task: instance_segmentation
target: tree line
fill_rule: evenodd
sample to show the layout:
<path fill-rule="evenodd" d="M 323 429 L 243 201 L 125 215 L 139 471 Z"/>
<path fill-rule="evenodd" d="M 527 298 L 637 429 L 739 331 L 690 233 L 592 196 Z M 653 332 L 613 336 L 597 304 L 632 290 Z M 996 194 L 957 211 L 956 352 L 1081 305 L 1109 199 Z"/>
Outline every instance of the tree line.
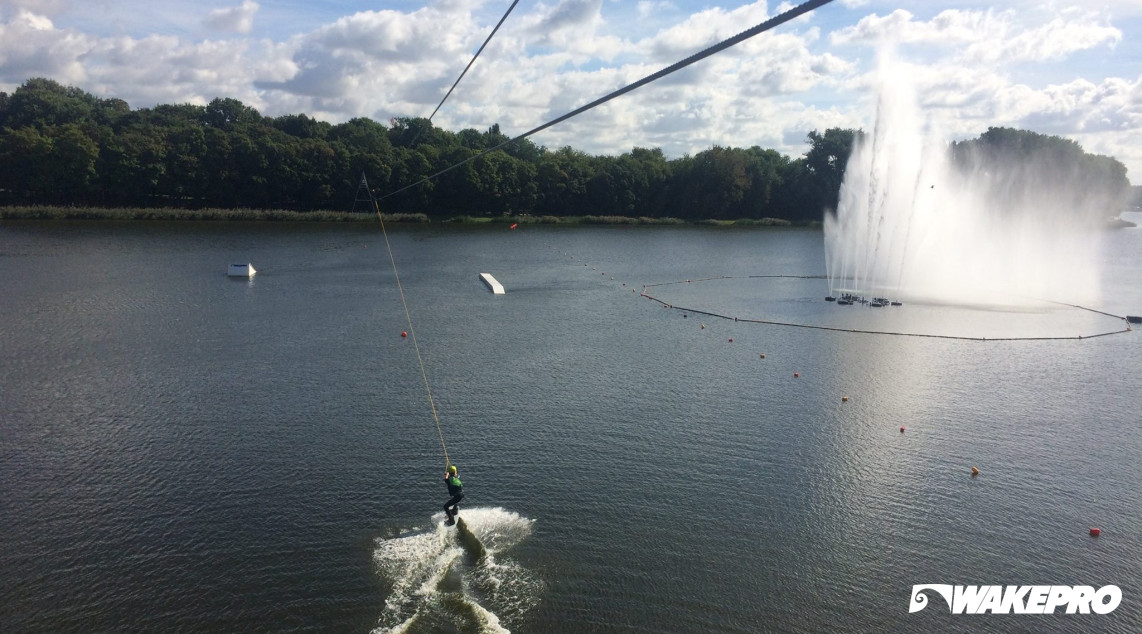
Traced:
<path fill-rule="evenodd" d="M 160 105 L 132 110 L 124 100 L 100 97 L 40 77 L 26 82 L 10 95 L 0 92 L 0 205 L 280 209 L 302 211 L 351 209 L 363 173 L 376 196 L 388 195 L 508 140 L 496 124 L 484 131 L 469 129 L 454 132 L 438 128 L 423 118 L 394 118 L 387 125 L 364 117 L 333 125 L 298 113 L 269 118 L 234 98 L 218 98 L 205 105 Z M 471 161 L 434 179 L 385 199 L 384 212 L 423 213 L 432 218 L 531 214 L 549 216 L 608 215 L 696 220 L 781 219 L 797 223 L 819 221 L 826 209 L 835 209 L 847 159 L 860 131 L 835 128 L 808 134 L 809 149 L 802 157 L 790 158 L 771 149 L 714 147 L 691 156 L 668 160 L 659 148 L 636 148 L 617 156 L 593 156 L 569 147 L 551 150 L 524 139 Z M 1112 188 L 1125 181 L 1125 168 L 1115 160 L 1097 156 L 1101 177 L 1089 180 Z M 987 133 L 976 142 L 988 144 Z"/>

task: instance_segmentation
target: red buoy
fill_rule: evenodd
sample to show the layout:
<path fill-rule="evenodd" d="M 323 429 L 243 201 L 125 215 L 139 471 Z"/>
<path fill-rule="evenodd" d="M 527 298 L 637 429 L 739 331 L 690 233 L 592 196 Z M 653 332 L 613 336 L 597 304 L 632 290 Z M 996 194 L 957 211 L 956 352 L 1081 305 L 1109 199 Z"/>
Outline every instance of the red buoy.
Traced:
<path fill-rule="evenodd" d="M 518 225 L 517 223 L 512 223 L 514 224 L 510 225 L 510 229 L 514 230 L 515 229 L 516 229 Z"/>
<path fill-rule="evenodd" d="M 795 378 L 799 378 L 799 373 L 796 373 L 795 371 L 794 376 Z"/>
<path fill-rule="evenodd" d="M 734 339 L 730 338 L 729 337 L 728 342 L 732 343 L 734 341 L 732 340 Z"/>
<path fill-rule="evenodd" d="M 407 331 L 402 331 L 401 333 L 401 337 L 404 338 L 408 337 L 407 336 Z"/>
<path fill-rule="evenodd" d="M 1101 532 L 1099 528 L 1092 527 L 1091 529 L 1090 527 L 1090 535 L 1095 537 L 1099 536 Z"/>
<path fill-rule="evenodd" d="M 900 428 L 900 432 L 903 433 L 905 432 L 905 426 L 901 426 Z"/>

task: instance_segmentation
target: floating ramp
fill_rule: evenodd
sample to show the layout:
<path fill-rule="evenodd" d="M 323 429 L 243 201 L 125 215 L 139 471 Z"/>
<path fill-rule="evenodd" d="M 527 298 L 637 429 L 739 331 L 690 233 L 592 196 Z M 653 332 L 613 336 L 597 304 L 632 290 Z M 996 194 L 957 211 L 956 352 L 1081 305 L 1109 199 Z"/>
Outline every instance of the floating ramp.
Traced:
<path fill-rule="evenodd" d="M 479 275 L 483 282 L 487 285 L 494 295 L 501 295 L 505 294 L 505 288 L 489 273 L 480 273 Z"/>
<path fill-rule="evenodd" d="M 243 277 L 248 278 L 253 276 L 256 272 L 252 264 L 248 263 L 231 263 L 228 268 L 227 275 L 230 277 Z"/>

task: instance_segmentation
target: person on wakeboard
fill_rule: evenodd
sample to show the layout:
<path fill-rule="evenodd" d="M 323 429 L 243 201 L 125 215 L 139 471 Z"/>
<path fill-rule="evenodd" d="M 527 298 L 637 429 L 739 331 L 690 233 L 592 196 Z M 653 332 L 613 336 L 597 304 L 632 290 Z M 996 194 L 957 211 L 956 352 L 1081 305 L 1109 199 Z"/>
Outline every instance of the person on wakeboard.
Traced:
<path fill-rule="evenodd" d="M 455 519 L 458 514 L 458 503 L 463 499 L 464 495 L 462 491 L 462 483 L 457 474 L 457 466 L 451 465 L 443 478 L 447 485 L 449 494 L 452 496 L 444 506 L 444 510 L 448 518 L 444 524 L 450 526 L 455 524 Z"/>

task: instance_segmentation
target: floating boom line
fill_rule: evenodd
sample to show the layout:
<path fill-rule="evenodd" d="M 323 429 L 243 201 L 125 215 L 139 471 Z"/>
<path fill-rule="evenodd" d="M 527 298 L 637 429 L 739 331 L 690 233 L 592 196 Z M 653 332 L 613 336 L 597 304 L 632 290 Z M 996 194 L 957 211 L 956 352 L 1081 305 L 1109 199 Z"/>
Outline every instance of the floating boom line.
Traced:
<path fill-rule="evenodd" d="M 810 0 L 755 26 L 643 78 L 526 132 L 447 167 L 416 182 L 382 196 L 382 200 L 421 185 L 468 163 L 555 125 L 684 68 L 735 45 L 787 22 L 831 2 L 833 0 Z"/>

